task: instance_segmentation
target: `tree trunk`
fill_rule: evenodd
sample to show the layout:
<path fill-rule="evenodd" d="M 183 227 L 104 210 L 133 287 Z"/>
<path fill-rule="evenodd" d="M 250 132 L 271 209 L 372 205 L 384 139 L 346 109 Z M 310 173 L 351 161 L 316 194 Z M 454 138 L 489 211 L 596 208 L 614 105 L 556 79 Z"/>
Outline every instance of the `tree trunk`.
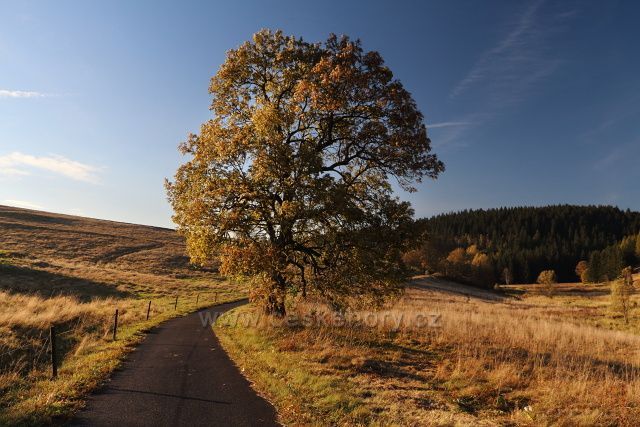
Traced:
<path fill-rule="evenodd" d="M 275 274 L 273 277 L 273 283 L 269 294 L 267 298 L 265 309 L 266 314 L 281 318 L 286 315 L 285 301 L 286 283 L 285 279 L 279 274 Z"/>
<path fill-rule="evenodd" d="M 285 316 L 286 312 L 284 301 L 272 294 L 273 295 L 269 295 L 265 309 L 267 315 L 276 316 L 274 317 L 282 318 Z"/>

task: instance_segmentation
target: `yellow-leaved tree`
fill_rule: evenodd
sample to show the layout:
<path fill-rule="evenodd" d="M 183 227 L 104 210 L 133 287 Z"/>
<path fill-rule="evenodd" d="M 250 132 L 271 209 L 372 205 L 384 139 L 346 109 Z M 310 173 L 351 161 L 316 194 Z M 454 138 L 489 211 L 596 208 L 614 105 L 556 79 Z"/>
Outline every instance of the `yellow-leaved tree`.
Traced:
<path fill-rule="evenodd" d="M 620 277 L 611 283 L 611 305 L 613 311 L 622 314 L 626 324 L 628 325 L 631 311 L 632 303 L 631 298 L 635 291 L 633 277 L 633 271 L 631 267 L 627 267 L 622 270 Z"/>
<path fill-rule="evenodd" d="M 235 50 L 231 50 L 210 84 L 212 118 L 180 145 L 181 152 L 188 157 L 171 182 L 165 183 L 175 214 L 173 219 L 186 240 L 192 262 L 203 263 L 219 257 L 223 274 L 244 275 L 252 281 L 252 300 L 261 302 L 267 313 L 284 316 L 286 296 L 312 293 L 340 309 L 356 302 L 381 302 L 386 296 L 399 292 L 406 274 L 400 258 L 412 236 L 409 227 L 413 213 L 409 204 L 394 198 L 389 181 L 394 178 L 404 190 L 414 191 L 412 185 L 423 177 L 436 178 L 445 167 L 432 153 L 423 118 L 411 96 L 394 77 L 377 52 L 364 52 L 360 42 L 332 35 L 324 43 L 309 43 L 278 31 L 262 30 Z"/>
<path fill-rule="evenodd" d="M 543 289 L 545 293 L 548 297 L 553 297 L 554 293 L 555 293 L 555 289 L 554 285 L 557 284 L 557 278 L 556 274 L 554 270 L 543 270 L 539 275 L 537 279 L 538 284 L 542 285 Z"/>

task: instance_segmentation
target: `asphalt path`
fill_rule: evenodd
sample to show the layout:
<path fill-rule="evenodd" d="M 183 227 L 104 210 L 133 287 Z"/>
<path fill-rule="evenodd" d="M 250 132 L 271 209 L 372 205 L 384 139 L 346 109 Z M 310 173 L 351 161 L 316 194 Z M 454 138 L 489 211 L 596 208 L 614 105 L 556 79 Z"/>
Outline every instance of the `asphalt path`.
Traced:
<path fill-rule="evenodd" d="M 99 391 L 90 397 L 87 406 L 70 424 L 77 426 L 278 426 L 274 407 L 255 392 L 221 347 L 210 325 L 203 326 L 200 313 L 193 314 L 167 321 L 150 331 L 143 341 L 127 358 L 123 365 Z M 221 313 L 246 303 L 246 300 L 212 307 L 206 311 Z"/>

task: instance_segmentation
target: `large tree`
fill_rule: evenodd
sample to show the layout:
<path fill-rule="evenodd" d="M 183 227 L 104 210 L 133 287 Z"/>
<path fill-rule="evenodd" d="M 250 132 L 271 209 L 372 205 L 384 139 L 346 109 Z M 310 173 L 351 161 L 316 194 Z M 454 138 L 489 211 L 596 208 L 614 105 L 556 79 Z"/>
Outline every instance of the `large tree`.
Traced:
<path fill-rule="evenodd" d="M 405 274 L 400 257 L 412 235 L 408 229 L 413 212 L 409 204 L 393 197 L 390 182 L 395 179 L 404 190 L 415 191 L 412 185 L 424 177 L 435 178 L 445 167 L 432 152 L 422 116 L 410 94 L 394 76 L 377 52 L 364 52 L 360 42 L 332 35 L 323 43 L 311 43 L 264 29 L 236 49 L 231 51 L 210 84 L 212 118 L 202 125 L 199 134 L 192 134 L 179 148 L 188 158 L 176 173 L 174 182 L 167 182 L 168 197 L 175 211 L 174 220 L 185 237 L 191 260 L 200 264 L 219 257 L 223 274 L 242 274 L 252 279 L 252 299 L 262 302 L 268 314 L 284 315 L 286 295 L 311 292 L 341 308 L 356 300 L 378 301 L 400 289 Z"/>

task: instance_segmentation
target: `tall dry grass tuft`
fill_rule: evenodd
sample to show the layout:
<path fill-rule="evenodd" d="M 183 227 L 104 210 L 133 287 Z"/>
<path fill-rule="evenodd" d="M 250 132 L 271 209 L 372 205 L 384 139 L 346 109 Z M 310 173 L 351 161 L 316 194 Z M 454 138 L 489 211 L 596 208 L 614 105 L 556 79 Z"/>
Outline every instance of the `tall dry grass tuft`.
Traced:
<path fill-rule="evenodd" d="M 118 326 L 120 331 L 129 327 L 138 328 L 145 322 L 147 301 L 134 299 L 121 299 L 107 298 L 84 302 L 72 296 L 59 296 L 47 298 L 36 295 L 19 294 L 0 291 L 0 383 L 8 387 L 28 379 L 32 380 L 47 375 L 49 368 L 49 329 L 53 324 L 57 327 L 59 360 L 64 361 L 70 356 L 78 356 L 91 353 L 95 348 L 111 340 L 115 308 L 119 311 Z M 156 301 L 151 310 L 152 319 L 174 311 L 169 303 Z"/>
<path fill-rule="evenodd" d="M 119 304 L 123 304 L 123 300 L 106 299 L 83 303 L 73 296 L 60 296 L 49 298 L 40 297 L 36 295 L 20 294 L 14 294 L 0 291 L 0 326 L 11 326 L 15 327 L 43 329 L 52 324 L 63 323 L 88 317 L 104 317 L 115 307 Z"/>
<path fill-rule="evenodd" d="M 45 369 L 48 362 L 48 331 L 51 324 L 58 327 L 61 356 L 68 353 L 77 353 L 77 343 L 83 342 L 83 347 L 87 348 L 108 334 L 115 308 L 119 307 L 123 314 L 121 323 L 123 327 L 140 319 L 141 315 L 129 309 L 139 306 L 139 301 L 106 299 L 83 303 L 72 296 L 61 296 L 46 298 L 35 295 L 16 294 L 0 291 L 0 330 L 4 333 L 0 334 L 0 377 L 12 376 L 18 373 L 23 375 L 30 371 Z"/>

